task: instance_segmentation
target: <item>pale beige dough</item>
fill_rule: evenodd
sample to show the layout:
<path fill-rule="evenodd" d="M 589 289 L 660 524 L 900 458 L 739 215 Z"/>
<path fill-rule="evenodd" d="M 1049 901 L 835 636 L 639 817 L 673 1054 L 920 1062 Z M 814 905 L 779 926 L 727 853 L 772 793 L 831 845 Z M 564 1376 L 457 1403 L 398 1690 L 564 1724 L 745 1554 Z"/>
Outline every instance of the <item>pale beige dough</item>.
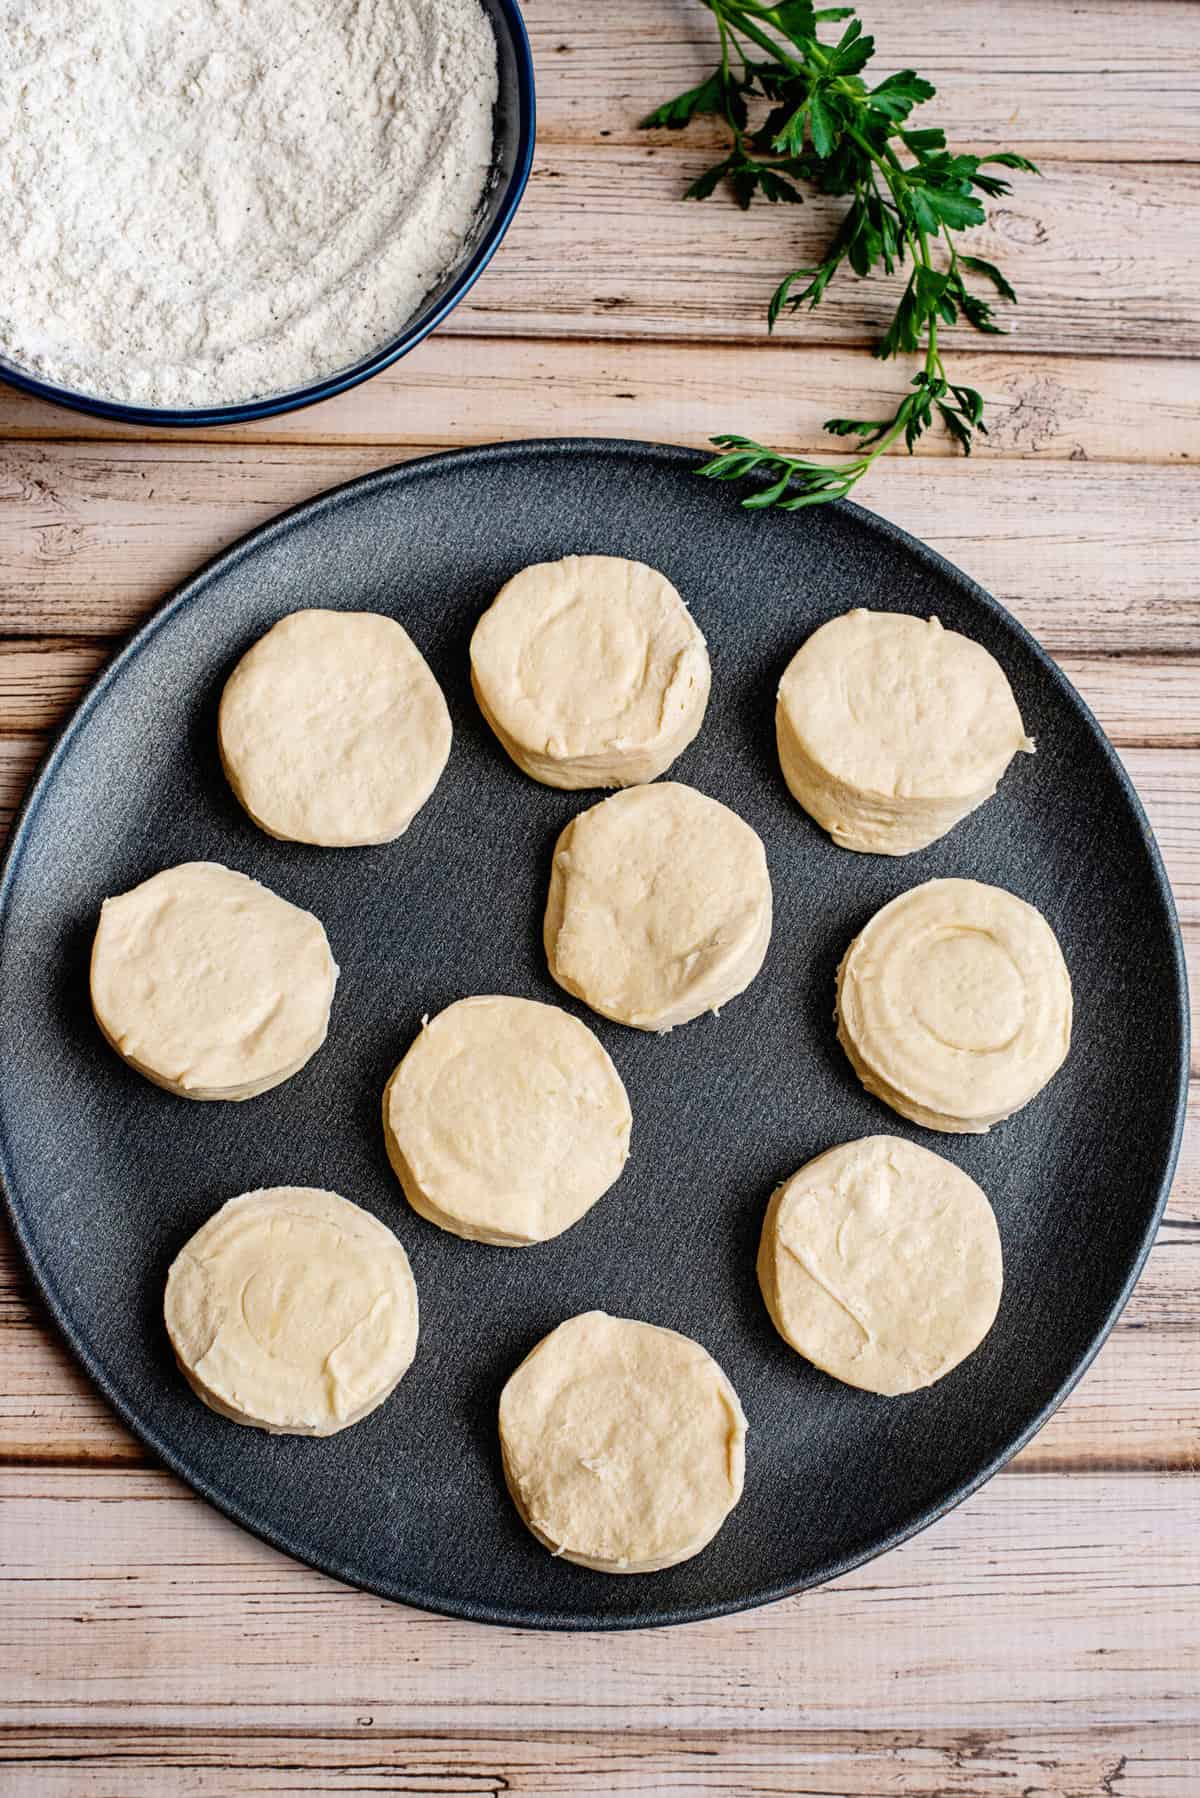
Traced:
<path fill-rule="evenodd" d="M 510 1376 L 500 1399 L 499 1426 L 505 1478 L 518 1511 L 531 1532 L 555 1555 L 598 1571 L 625 1574 L 657 1571 L 693 1556 L 708 1544 L 743 1493 L 746 1421 L 736 1393 L 718 1364 L 700 1344 L 671 1330 L 594 1311 L 571 1318 L 545 1337 Z"/>
<path fill-rule="evenodd" d="M 251 1192 L 228 1201 L 187 1243 L 169 1270 L 164 1301 L 165 1324 L 182 1372 L 202 1400 L 225 1417 L 275 1432 L 326 1437 L 362 1419 L 388 1396 L 413 1361 L 418 1335 L 418 1297 L 407 1257 L 396 1236 L 374 1217 L 333 1192 L 304 1187 L 280 1187 Z"/>
<path fill-rule="evenodd" d="M 942 879 L 915 887 L 883 907 L 850 945 L 837 974 L 838 1038 L 865 1088 L 903 1116 L 932 1130 L 981 1134 L 1025 1105 L 1045 1086 L 1067 1056 L 1073 1019 L 1070 976 L 1052 929 L 1036 909 L 1003 889 L 968 880 Z"/>
<path fill-rule="evenodd" d="M 929 845 L 991 796 L 1015 752 L 1033 752 L 1003 669 L 981 645 L 941 626 L 938 620 L 856 609 L 821 626 L 792 658 L 779 687 L 776 720 L 780 764 L 791 793 L 842 848 L 899 856 Z"/>
<path fill-rule="evenodd" d="M 616 556 L 588 555 L 528 566 L 508 581 L 479 621 L 471 642 L 472 684 L 482 712 L 513 761 L 535 779 L 558 788 L 625 787 L 652 780 L 665 771 L 699 732 L 710 690 L 710 664 L 703 637 L 674 586 L 657 569 Z"/>
<path fill-rule="evenodd" d="M 414 1210 L 455 1235 L 497 1245 L 518 1246 L 546 1241 L 576 1223 L 617 1179 L 628 1157 L 632 1119 L 625 1088 L 605 1049 L 586 1025 L 560 1008 L 516 997 L 484 996 L 459 1000 L 426 1024 L 389 1080 L 383 1103 L 385 1137 L 390 1161 Z"/>
<path fill-rule="evenodd" d="M 849 1385 L 890 1396 L 925 1387 L 947 1374 L 979 1345 L 995 1320 L 1002 1292 L 1002 1251 L 996 1220 L 985 1194 L 965 1173 L 939 1155 L 898 1138 L 880 1135 L 838 1146 L 811 1161 L 776 1191 L 767 1210 L 758 1259 L 758 1280 L 773 1323 L 790 1346 L 821 1369 Z"/>
<path fill-rule="evenodd" d="M 276 1086 L 301 1069 L 325 1039 L 338 971 L 320 920 L 242 874 L 215 863 L 191 862 L 168 868 L 122 895 L 104 900 L 91 957 L 91 998 L 96 1019 L 108 1043 L 139 1072 L 168 1091 L 195 1100 L 243 1100 Z"/>
<path fill-rule="evenodd" d="M 763 964 L 771 933 L 772 892 L 763 844 L 749 825 L 721 803 L 678 783 L 657 783 L 616 794 L 577 816 L 563 831 L 556 846 L 544 926 L 545 947 L 553 979 L 600 1014 L 644 1031 L 665 1031 L 726 1003 L 748 986 Z"/>
<path fill-rule="evenodd" d="M 308 608 L 282 618 L 244 654 L 226 683 L 219 710 L 218 733 L 222 762 L 234 793 L 256 824 L 273 837 L 321 846 L 340 847 L 385 843 L 401 835 L 435 789 L 451 750 L 451 724 L 444 697 L 426 662 L 402 626 L 389 616 Z"/>

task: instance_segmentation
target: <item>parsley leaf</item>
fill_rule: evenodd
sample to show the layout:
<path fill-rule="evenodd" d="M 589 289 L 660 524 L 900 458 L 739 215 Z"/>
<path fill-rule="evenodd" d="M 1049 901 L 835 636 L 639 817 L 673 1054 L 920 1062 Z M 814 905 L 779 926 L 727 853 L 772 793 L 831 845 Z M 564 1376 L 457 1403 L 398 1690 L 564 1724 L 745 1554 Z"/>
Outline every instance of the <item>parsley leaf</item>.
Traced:
<path fill-rule="evenodd" d="M 986 433 L 982 395 L 949 379 L 938 333 L 960 321 L 985 334 L 999 333 L 994 304 L 966 284 L 968 274 L 983 279 L 1003 302 L 1016 302 L 1014 290 L 996 264 L 958 248 L 955 235 L 985 222 L 984 199 L 1004 197 L 1012 183 L 989 168 L 1037 174 L 1035 164 L 1013 151 L 982 156 L 952 153 L 941 128 L 909 124 L 914 111 L 935 97 L 935 87 L 912 69 L 902 69 L 869 86 L 863 75 L 876 51 L 853 7 L 819 7 L 811 0 L 700 0 L 719 28 L 720 63 L 706 80 L 654 110 L 644 125 L 679 130 L 700 114 L 722 117 L 730 135 L 729 153 L 694 180 L 685 197 L 703 200 L 726 184 L 737 203 L 798 204 L 805 183 L 849 203 L 822 262 L 786 273 L 767 303 L 769 331 L 786 315 L 821 303 L 831 281 L 846 267 L 859 279 L 909 268 L 907 282 L 875 355 L 921 354 L 923 364 L 887 419 L 830 419 L 824 427 L 834 438 L 857 440 L 854 455 L 829 465 L 781 454 L 741 435 L 725 434 L 711 440 L 717 452 L 699 471 L 717 481 L 756 480 L 745 506 L 795 510 L 844 496 L 892 443 L 902 440 L 911 452 L 922 433 L 938 425 L 969 455 L 976 433 Z M 820 38 L 822 24 L 847 21 L 835 43 Z M 751 108 L 763 122 L 751 129 Z"/>

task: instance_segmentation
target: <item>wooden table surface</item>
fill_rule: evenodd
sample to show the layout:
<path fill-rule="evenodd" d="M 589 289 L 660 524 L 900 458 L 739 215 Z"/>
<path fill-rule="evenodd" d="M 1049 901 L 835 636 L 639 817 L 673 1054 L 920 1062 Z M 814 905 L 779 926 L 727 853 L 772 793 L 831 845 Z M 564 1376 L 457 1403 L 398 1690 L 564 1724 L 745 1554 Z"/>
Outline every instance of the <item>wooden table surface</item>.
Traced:
<path fill-rule="evenodd" d="M 1200 1792 L 1200 1099 L 1196 1100 L 1166 1222 L 1127 1312 L 1078 1391 L 1016 1462 L 971 1501 L 905 1547 L 822 1590 L 753 1614 L 671 1631 L 577 1638 L 492 1630 L 404 1611 L 294 1565 L 229 1524 L 153 1463 L 91 1390 L 50 1327 L 7 1238 L 0 1240 L 0 1792 L 31 1798 L 140 1798 L 149 1793 L 615 1793 L 1171 1795 Z M 388 374 L 326 406 L 239 430 L 152 436 L 56 411 L 0 387 L 0 801 L 8 818 L 51 731 L 122 637 L 204 558 L 290 503 L 361 472 L 431 448 L 528 435 L 598 433 L 698 443 L 720 428 L 814 449 L 821 419 L 892 394 L 903 372 L 864 353 L 890 303 L 877 283 L 836 282 L 826 303 L 765 340 L 762 309 L 777 275 L 825 241 L 838 207 L 822 199 L 788 211 L 677 203 L 714 134 L 639 134 L 638 116 L 707 69 L 710 24 L 694 0 L 615 0 L 587 7 L 528 0 L 540 95 L 540 143 L 525 203 L 496 262 L 437 336 Z M 914 65 L 945 90 L 930 109 L 962 148 L 1018 147 L 1043 165 L 994 208 L 977 248 L 1002 263 L 1023 298 L 1011 337 L 953 336 L 955 369 L 986 393 L 992 434 L 969 464 L 933 444 L 880 466 L 862 498 L 952 558 L 1003 600 L 1061 662 L 1118 746 L 1141 792 L 1169 866 L 1194 967 L 1200 931 L 1200 156 L 1200 7 L 1189 0 L 872 0 L 881 66 Z"/>

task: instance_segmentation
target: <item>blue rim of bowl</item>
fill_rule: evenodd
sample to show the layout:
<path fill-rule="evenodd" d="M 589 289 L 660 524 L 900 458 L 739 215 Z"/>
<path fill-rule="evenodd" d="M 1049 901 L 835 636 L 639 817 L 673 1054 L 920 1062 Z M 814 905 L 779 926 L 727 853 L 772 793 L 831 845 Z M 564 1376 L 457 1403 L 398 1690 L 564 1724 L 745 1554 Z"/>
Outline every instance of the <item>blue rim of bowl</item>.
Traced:
<path fill-rule="evenodd" d="M 509 27 L 516 62 L 518 126 L 516 154 L 505 197 L 490 225 L 442 298 L 380 349 L 351 366 L 307 387 L 234 404 L 181 410 L 126 405 L 55 386 L 23 372 L 0 356 L 0 381 L 44 401 L 82 413 L 121 423 L 170 428 L 204 427 L 246 423 L 295 411 L 335 396 L 372 378 L 418 346 L 465 297 L 497 252 L 523 196 L 532 166 L 536 132 L 536 104 L 532 53 L 524 20 L 516 0 L 493 0 Z"/>

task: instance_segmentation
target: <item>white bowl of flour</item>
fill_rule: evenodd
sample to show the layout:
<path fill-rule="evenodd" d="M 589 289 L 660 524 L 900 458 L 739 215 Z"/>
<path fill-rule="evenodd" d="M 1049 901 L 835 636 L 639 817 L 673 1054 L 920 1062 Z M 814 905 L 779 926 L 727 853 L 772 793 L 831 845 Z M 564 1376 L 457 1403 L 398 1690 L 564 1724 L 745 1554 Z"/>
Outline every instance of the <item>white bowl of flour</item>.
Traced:
<path fill-rule="evenodd" d="M 367 378 L 417 344 L 465 294 L 498 245 L 525 187 L 533 144 L 532 63 L 516 0 L 11 0 L 0 12 L 0 234 L 7 252 L 0 297 L 0 376 L 33 393 L 96 413 L 152 423 L 218 423 L 292 410 Z"/>

